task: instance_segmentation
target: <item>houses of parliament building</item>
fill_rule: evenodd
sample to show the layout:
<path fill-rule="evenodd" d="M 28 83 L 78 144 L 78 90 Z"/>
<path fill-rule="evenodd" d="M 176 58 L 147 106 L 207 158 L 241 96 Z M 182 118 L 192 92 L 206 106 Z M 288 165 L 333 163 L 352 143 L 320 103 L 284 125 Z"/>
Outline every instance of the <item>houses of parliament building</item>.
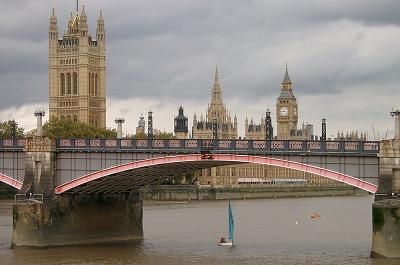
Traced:
<path fill-rule="evenodd" d="M 219 186 L 234 185 L 241 183 L 246 183 L 246 180 L 253 180 L 279 179 L 283 178 L 290 179 L 306 179 L 312 183 L 322 183 L 325 185 L 335 182 L 315 175 L 288 169 L 264 165 L 247 164 L 245 165 L 238 165 L 224 166 L 202 170 L 198 177 L 199 184 Z M 236 114 L 232 120 L 231 115 L 223 101 L 221 85 L 219 78 L 218 69 L 216 69 L 214 77 L 214 83 L 211 90 L 211 100 L 206 110 L 206 115 L 201 114 L 199 119 L 194 113 L 192 132 L 192 138 L 197 139 L 212 139 L 216 136 L 212 134 L 216 131 L 218 139 L 238 139 L 238 123 Z M 303 124 L 302 128 L 298 129 L 298 103 L 293 91 L 293 86 L 286 66 L 285 74 L 282 83 L 281 90 L 276 102 L 276 110 L 277 132 L 276 139 L 287 140 L 287 139 L 306 140 L 314 139 L 312 124 Z M 266 119 L 262 116 L 260 124 L 255 123 L 251 117 L 250 123 L 246 117 L 245 126 L 245 139 L 252 139 L 257 140 L 266 139 L 267 133 Z M 183 115 L 183 110 L 180 106 L 179 115 L 175 119 L 175 130 L 177 138 L 188 138 L 187 117 Z M 186 129 L 186 134 L 181 133 Z M 213 126 L 216 126 L 216 130 L 213 130 Z M 186 124 L 186 128 L 182 125 Z"/>
<path fill-rule="evenodd" d="M 49 46 L 49 118 L 67 119 L 88 124 L 102 128 L 106 128 L 106 35 L 103 16 L 101 10 L 98 17 L 95 37 L 90 35 L 88 27 L 88 19 L 84 6 L 80 12 L 71 13 L 67 29 L 60 38 L 57 20 L 54 9 L 51 15 L 48 34 Z M 211 99 L 204 116 L 194 114 L 191 137 L 195 139 L 213 139 L 216 135 L 218 139 L 238 139 L 238 121 L 236 115 L 231 115 L 223 100 L 223 96 L 218 69 L 215 69 L 214 82 L 211 91 Z M 240 179 L 253 178 L 308 178 L 312 183 L 323 182 L 329 182 L 329 180 L 287 169 L 261 165 L 247 165 L 226 166 L 204 170 L 203 169 L 198 179 L 200 184 L 223 185 L 230 185 L 240 183 Z M 277 131 L 274 139 L 288 139 L 305 140 L 314 139 L 313 128 L 312 124 L 304 124 L 298 129 L 298 103 L 293 90 L 293 85 L 286 65 L 286 69 L 279 95 L 276 102 L 276 117 Z M 245 120 L 245 139 L 267 139 L 267 135 L 273 136 L 273 131 L 267 132 L 266 120 L 271 121 L 269 109 L 261 120 L 258 124 L 251 118 Z M 184 139 L 189 137 L 188 120 L 181 105 L 178 114 L 174 119 L 174 130 L 176 138 Z M 137 128 L 137 132 L 145 133 L 145 122 L 142 116 Z"/>
<path fill-rule="evenodd" d="M 49 43 L 49 118 L 68 119 L 85 123 L 98 127 L 106 128 L 106 91 L 105 72 L 106 64 L 105 60 L 106 50 L 106 36 L 103 17 L 101 11 L 97 20 L 96 34 L 95 38 L 89 34 L 88 21 L 84 6 L 81 12 L 72 13 L 68 25 L 67 30 L 60 39 L 56 15 L 54 9 L 50 18 L 50 23 L 48 35 Z"/>

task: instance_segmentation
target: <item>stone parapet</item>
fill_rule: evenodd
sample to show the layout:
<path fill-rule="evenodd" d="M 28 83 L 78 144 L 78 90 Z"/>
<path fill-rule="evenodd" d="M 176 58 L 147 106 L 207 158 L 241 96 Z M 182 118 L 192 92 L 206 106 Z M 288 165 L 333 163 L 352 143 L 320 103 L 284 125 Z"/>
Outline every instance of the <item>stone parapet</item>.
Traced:
<path fill-rule="evenodd" d="M 380 151 L 378 155 L 379 159 L 379 186 L 378 193 L 400 193 L 400 139 L 392 139 L 390 140 L 382 140 L 380 147 Z"/>
<path fill-rule="evenodd" d="M 43 137 L 34 137 L 29 139 L 28 140 L 25 149 L 26 156 L 25 163 L 25 174 L 23 186 L 19 193 L 27 193 L 29 192 L 42 194 L 46 197 L 51 197 L 54 195 L 55 179 L 56 155 L 56 149 L 55 140 Z"/>

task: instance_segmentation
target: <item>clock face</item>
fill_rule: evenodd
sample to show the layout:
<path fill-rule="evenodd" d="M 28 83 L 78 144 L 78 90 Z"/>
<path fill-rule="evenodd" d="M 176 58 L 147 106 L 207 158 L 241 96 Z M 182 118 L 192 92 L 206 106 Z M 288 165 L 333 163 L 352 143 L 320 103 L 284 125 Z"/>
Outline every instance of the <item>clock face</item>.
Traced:
<path fill-rule="evenodd" d="M 282 107 L 280 110 L 280 115 L 283 116 L 287 116 L 288 114 L 288 108 L 286 107 Z"/>

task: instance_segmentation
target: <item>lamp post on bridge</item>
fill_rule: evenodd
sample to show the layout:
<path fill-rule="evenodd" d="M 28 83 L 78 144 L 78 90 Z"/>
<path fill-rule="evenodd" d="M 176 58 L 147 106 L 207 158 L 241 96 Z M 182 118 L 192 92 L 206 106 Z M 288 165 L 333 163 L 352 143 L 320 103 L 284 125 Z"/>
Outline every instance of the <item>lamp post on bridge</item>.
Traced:
<path fill-rule="evenodd" d="M 321 139 L 322 141 L 326 141 L 327 137 L 326 139 L 326 119 L 324 118 L 322 118 L 322 130 Z"/>
<path fill-rule="evenodd" d="M 36 136 L 40 137 L 43 136 L 43 131 L 42 127 L 43 117 L 45 116 L 45 112 L 42 110 L 36 110 L 34 114 L 37 119 L 37 125 Z"/>
<path fill-rule="evenodd" d="M 393 117 L 395 117 L 395 137 L 393 138 L 398 139 L 400 139 L 400 110 L 398 109 L 394 111 L 393 109 L 390 113 L 390 115 Z"/>
<path fill-rule="evenodd" d="M 154 139 L 153 138 L 153 121 L 152 112 L 151 109 L 148 113 L 148 140 Z"/>
<path fill-rule="evenodd" d="M 14 141 L 16 138 L 16 128 L 17 124 L 14 119 L 12 120 L 11 121 L 11 136 Z"/>
<path fill-rule="evenodd" d="M 266 119 L 265 123 L 266 129 L 266 139 L 268 140 L 273 139 L 273 130 L 271 117 L 271 113 L 269 109 L 267 109 L 266 114 Z"/>
<path fill-rule="evenodd" d="M 117 125 L 117 137 L 118 139 L 122 138 L 122 124 L 125 122 L 124 118 L 117 118 L 116 117 L 115 122 Z"/>

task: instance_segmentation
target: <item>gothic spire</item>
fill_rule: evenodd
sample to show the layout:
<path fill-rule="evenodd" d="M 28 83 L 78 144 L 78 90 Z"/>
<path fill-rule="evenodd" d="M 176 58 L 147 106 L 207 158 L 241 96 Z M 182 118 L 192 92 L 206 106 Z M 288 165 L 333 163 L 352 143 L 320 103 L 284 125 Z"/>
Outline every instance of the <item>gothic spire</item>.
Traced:
<path fill-rule="evenodd" d="M 286 69 L 284 78 L 282 82 L 282 84 L 292 84 L 292 83 L 289 77 L 287 63 L 286 64 Z"/>
<path fill-rule="evenodd" d="M 52 14 L 50 18 L 50 20 L 54 21 L 55 20 L 56 22 L 57 18 L 55 14 L 55 8 L 52 8 Z"/>
<path fill-rule="evenodd" d="M 219 82 L 218 70 L 217 66 L 216 66 L 214 78 L 215 78 L 214 82 L 214 86 L 218 85 L 219 86 L 220 85 Z"/>
<path fill-rule="evenodd" d="M 80 16 L 82 17 L 80 18 L 87 18 L 87 16 L 85 10 L 85 6 L 83 5 L 82 11 Z"/>
<path fill-rule="evenodd" d="M 221 90 L 219 79 L 218 70 L 217 66 L 216 66 L 214 78 L 214 84 L 212 90 L 212 96 L 211 94 L 212 100 L 211 99 L 212 104 L 211 104 L 212 106 L 214 102 L 215 103 L 223 105 L 222 99 L 222 95 Z"/>

